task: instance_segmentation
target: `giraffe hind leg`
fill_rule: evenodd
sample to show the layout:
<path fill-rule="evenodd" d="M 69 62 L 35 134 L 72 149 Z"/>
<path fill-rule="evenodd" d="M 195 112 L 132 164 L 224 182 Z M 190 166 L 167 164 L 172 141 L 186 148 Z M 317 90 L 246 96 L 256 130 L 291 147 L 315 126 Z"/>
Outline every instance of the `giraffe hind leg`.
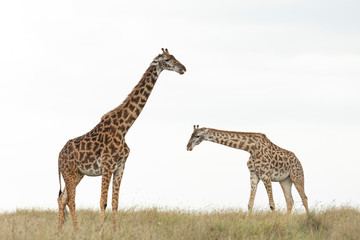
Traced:
<path fill-rule="evenodd" d="M 65 216 L 65 209 L 67 202 L 67 194 L 65 189 L 62 193 L 60 189 L 61 194 L 60 192 L 57 202 L 58 201 L 59 214 L 58 221 L 58 231 L 59 233 L 62 229 L 62 226 L 64 222 Z"/>
<path fill-rule="evenodd" d="M 77 168 L 76 167 L 73 171 L 69 172 L 64 172 L 63 177 L 65 184 L 65 188 L 62 194 L 61 201 L 63 204 L 67 205 L 70 211 L 70 213 L 72 217 L 74 227 L 77 231 L 78 228 L 76 216 L 75 211 L 75 199 L 76 187 L 83 177 L 84 176 L 83 174 L 79 172 Z M 63 213 L 65 210 L 65 205 L 62 210 Z M 59 219 L 60 217 L 60 211 L 59 213 Z"/>
<path fill-rule="evenodd" d="M 291 179 L 293 182 L 301 198 L 307 214 L 309 213 L 308 205 L 308 201 L 307 197 L 305 193 L 304 186 L 304 177 L 302 169 L 301 170 L 301 171 L 296 174 L 292 173 L 290 175 Z"/>
<path fill-rule="evenodd" d="M 67 204 L 69 208 L 71 216 L 72 216 L 73 224 L 75 229 L 77 230 L 78 228 L 76 216 L 75 211 L 75 189 L 76 187 L 74 182 L 73 182 L 69 184 L 66 184 L 66 190 L 68 195 L 68 199 Z"/>
<path fill-rule="evenodd" d="M 294 184 L 297 190 L 298 191 L 301 198 L 307 214 L 309 214 L 308 204 L 308 200 L 304 190 L 304 183 L 302 182 L 298 183 L 300 182 L 294 182 Z"/>
<path fill-rule="evenodd" d="M 59 206 L 59 219 L 58 228 L 58 232 L 61 231 L 62 226 L 66 219 L 67 212 L 66 205 L 67 205 L 69 200 L 66 188 L 66 186 L 65 186 L 63 191 L 59 190 L 58 204 Z M 82 173 L 78 172 L 77 177 L 75 183 L 75 187 L 78 185 L 84 176 Z"/>

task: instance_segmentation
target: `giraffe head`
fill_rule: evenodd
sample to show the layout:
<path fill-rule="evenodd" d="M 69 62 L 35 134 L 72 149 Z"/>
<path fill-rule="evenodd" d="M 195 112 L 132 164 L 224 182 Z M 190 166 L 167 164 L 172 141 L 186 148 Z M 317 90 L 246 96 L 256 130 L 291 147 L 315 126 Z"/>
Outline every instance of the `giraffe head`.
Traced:
<path fill-rule="evenodd" d="M 158 55 L 157 58 L 156 56 L 151 64 L 151 65 L 156 66 L 162 70 L 165 70 L 174 71 L 182 75 L 183 74 L 185 73 L 186 69 L 184 65 L 182 65 L 178 60 L 177 61 L 173 55 L 169 54 L 168 50 L 162 48 L 163 53 Z"/>
<path fill-rule="evenodd" d="M 199 128 L 199 125 L 195 126 L 194 124 L 193 128 L 194 130 L 189 141 L 187 145 L 187 149 L 188 151 L 192 151 L 192 150 L 195 146 L 200 144 L 206 137 L 208 132 L 208 129 L 206 128 Z"/>

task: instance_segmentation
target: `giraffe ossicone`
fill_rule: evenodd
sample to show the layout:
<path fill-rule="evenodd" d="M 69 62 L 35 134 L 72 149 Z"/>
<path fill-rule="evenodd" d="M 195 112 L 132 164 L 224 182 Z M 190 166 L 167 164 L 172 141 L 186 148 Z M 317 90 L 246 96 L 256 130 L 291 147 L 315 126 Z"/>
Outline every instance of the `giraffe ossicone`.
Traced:
<path fill-rule="evenodd" d="M 272 191 L 272 182 L 279 182 L 282 188 L 285 198 L 287 206 L 287 213 L 290 214 L 294 203 L 291 192 L 291 188 L 293 183 L 298 191 L 304 206 L 307 213 L 309 213 L 307 197 L 304 190 L 304 174 L 302 166 L 295 154 L 277 146 L 268 139 L 265 134 L 260 133 L 240 132 L 233 132 L 207 128 L 200 128 L 194 125 L 194 130 L 187 145 L 187 150 L 192 151 L 194 147 L 204 141 L 209 141 L 230 147 L 240 149 L 250 153 L 250 157 L 247 163 L 250 174 L 251 191 L 248 206 L 248 212 L 251 214 L 253 207 L 257 186 L 260 179 L 264 184 L 268 195 L 270 208 L 273 212 L 275 208 Z"/>
<path fill-rule="evenodd" d="M 82 179 L 84 175 L 93 176 L 102 176 L 100 207 L 100 228 L 103 225 L 105 209 L 107 204 L 108 191 L 110 183 L 111 177 L 113 178 L 112 187 L 112 201 L 113 225 L 115 230 L 117 223 L 117 210 L 120 184 L 122 178 L 126 160 L 130 152 L 130 150 L 125 141 L 125 136 L 128 131 L 140 114 L 146 103 L 158 78 L 159 74 L 164 70 L 174 71 L 180 74 L 185 74 L 186 68 L 166 49 L 162 49 L 163 53 L 155 57 L 141 79 L 121 105 L 101 117 L 101 121 L 89 132 L 79 137 L 69 140 L 62 149 L 59 155 L 58 162 L 59 180 L 60 188 L 58 200 L 59 211 L 58 228 L 58 232 L 60 232 L 63 224 L 65 207 L 68 205 L 72 218 L 74 226 L 77 230 L 77 221 L 75 213 L 75 191 L 76 187 Z M 61 192 L 61 174 L 65 183 L 65 189 Z"/>

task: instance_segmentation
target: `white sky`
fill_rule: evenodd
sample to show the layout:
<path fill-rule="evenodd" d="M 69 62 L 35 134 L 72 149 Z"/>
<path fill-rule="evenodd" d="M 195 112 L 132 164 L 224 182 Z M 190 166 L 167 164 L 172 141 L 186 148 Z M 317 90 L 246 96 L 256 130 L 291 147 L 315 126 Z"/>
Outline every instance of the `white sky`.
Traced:
<path fill-rule="evenodd" d="M 246 164 L 249 153 L 208 142 L 203 143 L 191 152 L 185 150 L 194 124 L 225 130 L 263 132 L 276 144 L 294 152 L 303 164 L 305 175 L 305 188 L 311 209 L 343 204 L 359 206 L 360 200 L 359 181 L 360 161 L 359 155 L 360 113 L 360 1 L 228 1 L 125 1 L 38 1 L 32 1 L 1 1 L 0 6 L 0 77 L 1 139 L 0 210 L 4 211 L 32 207 L 57 209 L 58 178 L 57 169 L 57 155 L 67 140 L 84 134 L 96 125 L 103 114 L 118 106 L 137 83 L 155 56 L 165 47 L 189 70 L 181 76 L 173 72 L 163 72 L 144 110 L 127 135 L 127 143 L 131 149 L 120 190 L 120 208 L 141 207 L 156 207 L 204 210 L 230 208 L 246 210 L 250 191 L 249 174 Z M 85 177 L 77 188 L 76 207 L 99 209 L 100 178 Z M 254 207 L 268 210 L 268 200 L 264 186 L 260 181 Z M 279 183 L 273 183 L 276 208 L 285 209 L 285 201 Z M 304 210 L 297 191 L 293 188 L 296 210 Z"/>

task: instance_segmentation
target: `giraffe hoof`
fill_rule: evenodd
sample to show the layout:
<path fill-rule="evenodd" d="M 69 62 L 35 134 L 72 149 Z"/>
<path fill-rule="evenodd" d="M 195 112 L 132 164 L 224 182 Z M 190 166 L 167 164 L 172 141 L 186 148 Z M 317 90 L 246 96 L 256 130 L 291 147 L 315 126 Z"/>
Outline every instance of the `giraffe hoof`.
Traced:
<path fill-rule="evenodd" d="M 276 209 L 272 206 L 270 206 L 270 209 L 273 211 Z"/>

